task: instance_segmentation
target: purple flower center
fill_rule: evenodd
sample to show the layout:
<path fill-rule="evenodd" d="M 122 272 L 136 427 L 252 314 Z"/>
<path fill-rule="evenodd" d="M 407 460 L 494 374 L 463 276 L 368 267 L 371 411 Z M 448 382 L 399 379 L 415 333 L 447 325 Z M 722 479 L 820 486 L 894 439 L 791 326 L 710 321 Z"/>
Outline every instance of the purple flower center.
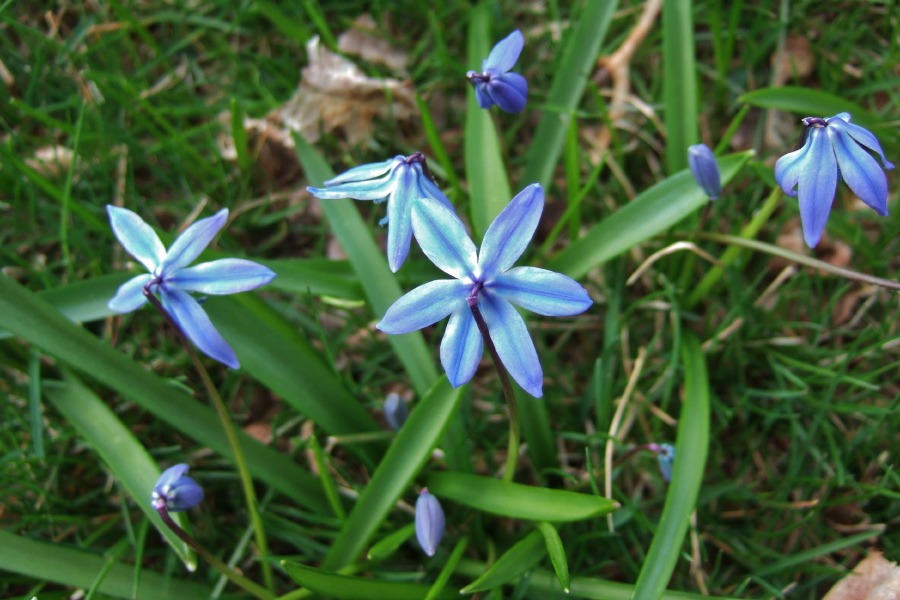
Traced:
<path fill-rule="evenodd" d="M 827 122 L 824 118 L 818 117 L 807 117 L 802 120 L 806 127 L 814 127 L 823 128 L 827 126 Z"/>

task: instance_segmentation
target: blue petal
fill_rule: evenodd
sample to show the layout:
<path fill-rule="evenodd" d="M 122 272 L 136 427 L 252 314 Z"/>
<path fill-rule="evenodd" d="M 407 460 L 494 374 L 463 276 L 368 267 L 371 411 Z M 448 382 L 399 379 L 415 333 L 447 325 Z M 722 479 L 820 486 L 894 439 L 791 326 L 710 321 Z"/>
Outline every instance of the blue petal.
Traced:
<path fill-rule="evenodd" d="M 423 251 L 436 266 L 451 276 L 473 282 L 475 277 L 474 273 L 477 263 L 477 250 L 465 231 L 457 215 L 438 201 L 427 198 L 422 198 L 415 201 L 412 210 L 412 226 L 417 240 Z"/>
<path fill-rule="evenodd" d="M 841 113 L 841 115 L 827 119 L 828 128 L 833 128 L 846 133 L 856 141 L 879 155 L 885 168 L 890 169 L 894 169 L 894 164 L 887 160 L 880 144 L 875 136 L 865 128 L 849 122 L 849 113 Z M 842 115 L 847 115 L 847 118 L 838 118 Z"/>
<path fill-rule="evenodd" d="M 372 200 L 377 201 L 390 195 L 395 188 L 395 171 L 379 179 L 353 182 L 349 182 L 327 188 L 306 187 L 308 192 L 321 199 L 332 199 L 351 198 L 359 200 Z"/>
<path fill-rule="evenodd" d="M 361 181 L 370 180 L 374 178 L 379 177 L 390 171 L 393 166 L 401 162 L 405 161 L 405 157 L 399 155 L 383 162 L 366 164 L 352 168 L 341 174 L 329 180 L 324 182 L 325 187 L 329 187 L 348 182 Z"/>
<path fill-rule="evenodd" d="M 483 351 L 483 340 L 467 302 L 462 304 L 452 314 L 444 335 L 440 349 L 441 362 L 449 381 L 453 387 L 458 387 L 470 381 L 478 367 Z"/>
<path fill-rule="evenodd" d="M 171 486 L 189 470 L 189 465 L 181 463 L 168 468 L 161 474 L 156 483 L 154 488 L 156 491 L 160 491 L 167 486 Z"/>
<path fill-rule="evenodd" d="M 148 301 L 143 292 L 143 288 L 150 282 L 153 276 L 149 274 L 145 274 L 134 277 L 118 288 L 116 295 L 107 303 L 107 307 L 111 310 L 121 313 L 125 313 L 133 311 L 139 308 Z"/>
<path fill-rule="evenodd" d="M 180 512 L 189 509 L 201 503 L 204 497 L 204 491 L 196 481 L 187 476 L 182 476 L 173 485 L 174 490 L 168 496 L 167 503 L 167 509 L 172 512 Z"/>
<path fill-rule="evenodd" d="M 388 212 L 387 216 L 388 222 L 387 256 L 390 269 L 395 273 L 401 267 L 408 254 L 413 231 L 411 223 L 411 207 L 419 195 L 419 187 L 416 181 L 416 171 L 405 164 L 394 172 L 396 183 L 395 191 L 389 200 L 387 208 Z"/>
<path fill-rule="evenodd" d="M 799 200 L 801 219 L 805 240 L 808 246 L 815 247 L 819 241 L 828 219 L 836 190 L 838 172 L 835 154 L 825 128 L 811 128 L 807 144 L 809 154 L 808 159 L 802 161 L 799 183 Z"/>
<path fill-rule="evenodd" d="M 400 298 L 389 308 L 381 321 L 376 325 L 377 329 L 390 334 L 399 334 L 412 332 L 432 324 L 444 318 L 460 306 L 466 304 L 465 299 L 469 294 L 470 285 L 458 280 L 437 280 L 422 285 L 412 290 Z"/>
<path fill-rule="evenodd" d="M 163 306 L 184 334 L 204 353 L 214 359 L 236 370 L 240 365 L 232 349 L 212 324 L 208 316 L 197 301 L 186 292 L 174 286 L 162 285 L 160 289 L 160 295 Z"/>
<path fill-rule="evenodd" d="M 231 294 L 251 290 L 267 284 L 277 275 L 267 267 L 251 261 L 242 259 L 221 259 L 180 270 L 166 280 L 167 283 L 185 290 L 214 295 Z"/>
<path fill-rule="evenodd" d="M 497 274 L 507 270 L 516 262 L 530 242 L 540 218 L 544 202 L 543 188 L 538 184 L 532 184 L 517 194 L 495 219 L 486 232 L 480 250 L 478 262 L 484 281 L 488 281 Z"/>
<path fill-rule="evenodd" d="M 424 552 L 429 556 L 434 556 L 438 545 L 443 536 L 445 528 L 445 518 L 441 505 L 435 496 L 428 492 L 426 487 L 421 493 L 416 503 L 415 516 L 415 529 L 418 541 Z"/>
<path fill-rule="evenodd" d="M 405 402 L 401 399 L 399 395 L 395 393 L 391 393 L 387 397 L 384 403 L 384 411 L 385 417 L 392 430 L 399 431 L 408 418 L 408 408 Z"/>
<path fill-rule="evenodd" d="M 522 111 L 526 107 L 528 86 L 526 80 L 522 75 L 515 73 L 506 73 L 501 75 L 492 77 L 487 84 L 487 91 L 495 103 L 504 111 L 508 113 L 517 113 Z"/>
<path fill-rule="evenodd" d="M 712 200 L 716 199 L 721 193 L 721 178 L 719 168 L 713 151 L 705 144 L 698 144 L 688 147 L 688 155 L 690 171 L 699 185 L 707 196 Z"/>
<path fill-rule="evenodd" d="M 190 225 L 171 245 L 165 258 L 162 262 L 159 274 L 170 274 L 187 266 L 199 256 L 225 224 L 229 213 L 228 209 L 222 209 L 213 216 L 199 220 Z"/>
<path fill-rule="evenodd" d="M 515 30 L 505 38 L 496 44 L 491 51 L 488 57 L 483 61 L 482 70 L 485 72 L 491 71 L 498 74 L 509 71 L 515 64 L 524 46 L 524 39 L 520 30 Z"/>
<path fill-rule="evenodd" d="M 480 108 L 487 109 L 494 105 L 494 101 L 487 88 L 487 82 L 480 79 L 475 82 L 475 89 L 476 99 Z"/>
<path fill-rule="evenodd" d="M 537 398 L 542 397 L 543 374 L 534 345 L 524 321 L 514 307 L 502 297 L 485 288 L 480 295 L 478 304 L 487 322 L 489 332 L 500 358 L 511 376 L 525 391 Z"/>
<path fill-rule="evenodd" d="M 419 191 L 419 197 L 428 197 L 439 201 L 451 211 L 455 212 L 455 208 L 446 196 L 428 176 L 423 171 L 421 164 L 417 163 L 411 165 L 416 174 L 416 181 Z"/>
<path fill-rule="evenodd" d="M 562 274 L 547 270 L 533 267 L 518 267 L 499 275 L 488 285 L 489 289 L 501 295 L 510 302 L 536 313 L 547 316 L 566 316 L 580 314 L 589 308 L 593 303 L 584 288 L 574 280 Z"/>
<path fill-rule="evenodd" d="M 826 130 L 833 145 L 841 176 L 854 193 L 864 202 L 882 216 L 888 215 L 887 204 L 888 187 L 886 175 L 875 159 L 846 133 L 836 128 L 829 126 Z"/>
<path fill-rule="evenodd" d="M 797 197 L 797 191 L 793 189 L 798 185 L 801 175 L 804 169 L 808 153 L 811 146 L 811 140 L 808 138 L 803 147 L 797 150 L 787 154 L 778 159 L 775 166 L 775 177 L 785 194 L 793 197 Z"/>
<path fill-rule="evenodd" d="M 107 210 L 112 230 L 117 238 L 128 253 L 144 265 L 152 273 L 160 264 L 166 255 L 165 249 L 154 230 L 135 213 L 127 209 L 107 205 Z"/>

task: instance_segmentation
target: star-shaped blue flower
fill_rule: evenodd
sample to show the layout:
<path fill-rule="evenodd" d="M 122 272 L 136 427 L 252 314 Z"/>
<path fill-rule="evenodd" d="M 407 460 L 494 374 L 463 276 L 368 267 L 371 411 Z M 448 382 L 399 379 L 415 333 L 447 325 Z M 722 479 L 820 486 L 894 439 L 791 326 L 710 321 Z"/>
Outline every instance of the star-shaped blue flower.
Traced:
<path fill-rule="evenodd" d="M 194 479 L 185 475 L 189 468 L 188 464 L 177 464 L 164 471 L 159 478 L 151 494 L 151 504 L 156 511 L 164 508 L 169 512 L 180 512 L 197 505 L 203 500 L 204 494 L 203 490 Z"/>
<path fill-rule="evenodd" d="M 437 200 L 452 211 L 452 204 L 431 179 L 424 155 L 419 151 L 408 157 L 398 156 L 384 162 L 361 165 L 325 182 L 325 188 L 306 187 L 308 191 L 320 199 L 350 198 L 360 200 L 372 200 L 378 203 L 387 201 L 387 215 L 380 224 L 388 224 L 387 256 L 390 269 L 395 272 L 400 268 L 407 257 L 413 232 L 410 219 L 412 205 L 416 198 L 431 198 Z"/>
<path fill-rule="evenodd" d="M 119 288 L 114 298 L 108 302 L 109 309 L 122 313 L 134 311 L 146 303 L 145 288 L 158 295 L 164 308 L 185 335 L 205 354 L 233 368 L 239 368 L 239 363 L 232 349 L 213 326 L 208 316 L 197 301 L 188 292 L 215 295 L 229 294 L 251 290 L 269 283 L 276 274 L 266 267 L 244 259 L 222 259 L 188 267 L 202 252 L 227 221 L 228 209 L 223 209 L 211 217 L 196 221 L 177 238 L 167 252 L 154 230 L 135 213 L 127 209 L 108 205 L 107 210 L 113 231 L 125 250 L 146 267 L 150 273 L 134 277 Z"/>
<path fill-rule="evenodd" d="M 441 346 L 441 361 L 451 384 L 456 387 L 468 382 L 474 374 L 482 355 L 483 340 L 467 301 L 471 297 L 477 298 L 477 305 L 484 317 L 492 340 L 505 367 L 522 388 L 535 397 L 541 397 L 543 380 L 541 365 L 524 321 L 510 302 L 542 315 L 563 316 L 579 314 L 591 306 L 592 302 L 584 288 L 567 276 L 540 268 L 528 267 L 510 268 L 525 250 L 535 231 L 543 208 L 544 194 L 540 185 L 533 183 L 512 199 L 487 230 L 479 253 L 455 214 L 439 203 L 428 199 L 417 200 L 412 210 L 412 226 L 422 249 L 434 264 L 455 279 L 433 281 L 412 290 L 392 305 L 376 328 L 391 334 L 407 333 L 430 325 L 451 315 Z"/>
<path fill-rule="evenodd" d="M 843 179 L 854 193 L 881 216 L 888 215 L 887 204 L 888 186 L 884 169 L 893 169 L 894 165 L 887 161 L 879 142 L 871 132 L 860 126 L 850 123 L 851 115 L 845 112 L 830 118 L 808 117 L 803 119 L 807 135 L 803 148 L 780 157 L 775 166 L 775 178 L 787 195 L 798 196 L 805 241 L 811 247 L 817 246 L 830 213 L 839 177 Z M 869 151 L 877 153 L 883 164 L 882 168 Z"/>
<path fill-rule="evenodd" d="M 496 104 L 506 113 L 517 113 L 522 111 L 526 105 L 528 88 L 527 81 L 522 75 L 510 72 L 518 59 L 524 44 L 524 37 L 517 29 L 504 39 L 497 43 L 482 64 L 482 73 L 467 71 L 467 77 L 474 87 L 478 103 L 481 108 L 487 109 Z"/>

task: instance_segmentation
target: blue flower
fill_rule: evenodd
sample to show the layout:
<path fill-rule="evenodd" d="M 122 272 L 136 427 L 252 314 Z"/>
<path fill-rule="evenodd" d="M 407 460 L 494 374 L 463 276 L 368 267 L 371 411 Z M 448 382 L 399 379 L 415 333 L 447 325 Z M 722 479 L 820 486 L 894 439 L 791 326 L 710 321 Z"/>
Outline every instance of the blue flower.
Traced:
<path fill-rule="evenodd" d="M 177 238 L 167 251 L 153 229 L 135 213 L 126 209 L 108 205 L 107 210 L 113 231 L 125 250 L 146 267 L 151 273 L 137 276 L 122 285 L 107 306 L 112 310 L 122 313 L 134 311 L 146 303 L 145 288 L 158 295 L 164 308 L 185 335 L 205 354 L 233 368 L 239 368 L 239 363 L 232 349 L 213 326 L 207 314 L 188 292 L 217 295 L 230 294 L 254 289 L 269 283 L 276 274 L 266 267 L 247 260 L 237 259 L 222 259 L 188 267 L 202 252 L 226 222 L 229 210 L 223 209 L 211 217 L 196 221 Z"/>
<path fill-rule="evenodd" d="M 675 449 L 673 445 L 665 443 L 661 444 L 651 443 L 648 447 L 657 454 L 658 465 L 660 469 L 663 478 L 666 482 L 670 482 L 675 458 Z"/>
<path fill-rule="evenodd" d="M 392 430 L 399 431 L 408 418 L 408 408 L 405 402 L 401 399 L 399 395 L 395 393 L 391 393 L 387 397 L 384 403 L 384 409 L 385 417 Z"/>
<path fill-rule="evenodd" d="M 415 531 L 420 545 L 428 556 L 433 556 L 443 536 L 445 528 L 445 519 L 442 507 L 435 496 L 428 492 L 427 488 L 423 488 L 416 503 L 415 516 Z"/>
<path fill-rule="evenodd" d="M 690 170 L 693 176 L 710 200 L 714 200 L 718 198 L 721 193 L 722 188 L 720 171 L 713 151 L 706 144 L 698 144 L 688 147 L 688 157 Z"/>
<path fill-rule="evenodd" d="M 442 364 L 452 385 L 457 387 L 471 380 L 482 356 L 483 340 L 467 301 L 475 297 L 502 362 L 520 386 L 535 397 L 541 397 L 543 378 L 541 366 L 524 321 L 510 302 L 542 315 L 559 316 L 580 314 L 593 304 L 584 288 L 567 276 L 547 270 L 531 267 L 510 268 L 525 250 L 535 231 L 543 208 L 544 194 L 540 185 L 533 183 L 512 199 L 487 230 L 479 253 L 456 216 L 438 202 L 425 199 L 416 202 L 412 211 L 412 227 L 424 252 L 437 267 L 457 279 L 432 281 L 410 291 L 391 306 L 376 328 L 391 334 L 407 333 L 428 326 L 450 315 L 440 352 Z"/>
<path fill-rule="evenodd" d="M 352 198 L 359 200 L 372 200 L 377 203 L 387 201 L 387 215 L 380 224 L 389 224 L 387 248 L 388 262 L 392 271 L 396 272 L 402 265 L 408 254 L 412 232 L 410 214 L 414 199 L 423 197 L 437 200 L 453 211 L 452 204 L 431 179 L 424 156 L 420 151 L 408 157 L 398 156 L 384 162 L 361 165 L 325 182 L 325 188 L 306 187 L 308 191 L 320 199 Z"/>
<path fill-rule="evenodd" d="M 845 112 L 830 118 L 808 117 L 803 119 L 807 136 L 803 148 L 780 157 L 775 166 L 776 179 L 786 194 L 798 197 L 805 242 L 811 247 L 816 246 L 825 227 L 835 195 L 839 175 L 861 200 L 882 216 L 887 216 L 887 179 L 883 169 L 893 169 L 894 165 L 887 161 L 881 146 L 873 134 L 863 127 L 850 123 L 851 115 Z M 879 166 L 869 151 L 880 155 L 883 167 Z"/>
<path fill-rule="evenodd" d="M 177 464 L 164 471 L 159 478 L 151 494 L 151 504 L 156 511 L 164 508 L 169 512 L 178 512 L 186 510 L 197 505 L 203 500 L 204 492 L 194 479 L 185 475 L 189 468 L 188 464 Z"/>
<path fill-rule="evenodd" d="M 524 39 L 520 31 L 516 30 L 504 39 L 497 43 L 482 64 L 482 73 L 467 71 L 467 77 L 475 89 L 476 97 L 480 108 L 487 109 L 496 104 L 506 113 L 517 113 L 522 111 L 526 104 L 528 88 L 526 79 L 520 74 L 508 72 L 516 63 L 524 44 Z"/>

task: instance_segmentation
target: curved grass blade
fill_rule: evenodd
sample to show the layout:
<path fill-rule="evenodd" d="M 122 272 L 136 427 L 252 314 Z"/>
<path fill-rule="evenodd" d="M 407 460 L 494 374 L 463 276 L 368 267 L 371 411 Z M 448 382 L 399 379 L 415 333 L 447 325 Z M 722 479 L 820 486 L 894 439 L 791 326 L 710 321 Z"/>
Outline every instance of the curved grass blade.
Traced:
<path fill-rule="evenodd" d="M 685 169 L 688 165 L 687 156 L 688 147 L 698 142 L 698 125 L 697 121 L 698 109 L 695 50 L 691 0 L 666 0 L 662 8 L 663 50 L 663 95 L 665 106 L 664 116 L 667 135 L 666 144 L 666 156 L 669 175 Z"/>
<path fill-rule="evenodd" d="M 74 376 L 68 375 L 65 382 L 44 381 L 44 394 L 64 417 L 74 426 L 93 448 L 148 518 L 170 544 L 190 572 L 197 568 L 196 554 L 188 547 L 164 524 L 156 511 L 150 505 L 151 493 L 161 473 L 161 469 L 131 432 L 112 411 L 88 388 Z M 172 516 L 181 525 L 182 518 L 179 513 Z"/>
<path fill-rule="evenodd" d="M 679 557 L 690 520 L 690 516 L 695 508 L 704 472 L 709 444 L 710 412 L 709 384 L 705 358 L 699 342 L 693 334 L 684 332 L 681 353 L 685 368 L 684 400 L 679 420 L 672 480 L 666 498 L 659 524 L 635 585 L 633 600 L 658 600 L 662 597 Z"/>
<path fill-rule="evenodd" d="M 460 539 L 435 580 L 424 600 L 437 600 L 444 592 L 447 583 L 450 577 L 453 573 L 463 554 L 468 544 L 468 538 L 464 538 Z"/>
<path fill-rule="evenodd" d="M 371 233 L 351 200 L 347 199 L 321 200 L 320 206 L 328 219 L 333 232 L 338 239 L 354 267 L 373 311 L 379 317 L 385 314 L 390 305 L 400 297 L 402 293 L 396 279 L 388 267 L 386 259 L 375 243 Z M 396 351 L 419 395 L 424 396 L 438 378 L 437 370 L 431 358 L 431 354 L 420 331 L 407 334 L 387 336 L 389 341 Z M 299 135 L 295 133 L 294 138 L 298 158 L 305 171 L 309 184 L 320 186 L 326 180 L 334 177 L 334 173 L 319 153 Z"/>
<path fill-rule="evenodd" d="M 415 523 L 409 523 L 409 524 L 390 534 L 376 543 L 372 545 L 366 557 L 371 560 L 382 560 L 390 557 L 398 550 L 400 546 L 415 534 Z"/>
<path fill-rule="evenodd" d="M 852 113 L 853 122 L 867 128 L 878 128 L 884 121 L 874 113 L 865 109 L 859 105 L 844 98 L 824 91 L 795 86 L 781 86 L 783 87 L 765 88 L 752 91 L 738 97 L 738 102 L 762 108 L 775 109 L 796 113 L 804 116 L 814 116 L 829 117 L 844 111 Z M 884 133 L 890 133 L 890 128 L 884 128 Z"/>
<path fill-rule="evenodd" d="M 668 229 L 699 208 L 705 205 L 709 200 L 688 171 L 681 171 L 656 184 L 592 228 L 588 233 L 551 259 L 546 268 L 560 272 L 579 280 L 591 269 Z M 739 171 L 751 155 L 750 151 L 719 158 L 723 185 L 727 184 Z"/>
<path fill-rule="evenodd" d="M 0 570 L 8 571 L 45 581 L 50 581 L 81 589 L 89 589 L 102 569 L 108 569 L 96 590 L 104 595 L 125 599 L 136 597 L 146 600 L 183 600 L 187 598 L 208 598 L 210 589 L 196 583 L 182 580 L 150 571 L 142 571 L 137 587 L 138 593 L 133 597 L 135 582 L 134 566 L 114 562 L 108 567 L 109 559 L 94 554 L 66 547 L 62 544 L 43 542 L 0 530 Z"/>
<path fill-rule="evenodd" d="M 567 35 L 564 51 L 557 64 L 546 104 L 529 151 L 522 181 L 526 184 L 536 182 L 548 189 L 553 173 L 563 148 L 568 120 L 560 117 L 572 113 L 578 105 L 613 14 L 618 6 L 618 0 L 588 0 L 574 28 Z"/>
<path fill-rule="evenodd" d="M 538 531 L 533 531 L 513 546 L 501 556 L 475 581 L 460 590 L 460 594 L 467 594 L 494 589 L 514 580 L 536 565 L 546 554 L 546 547 L 542 533 Z"/>
<path fill-rule="evenodd" d="M 449 499 L 481 511 L 508 517 L 536 521 L 563 522 L 576 521 L 601 516 L 612 512 L 618 508 L 617 504 L 605 498 L 570 491 L 529 486 L 477 475 L 446 472 L 433 472 L 427 479 L 429 491 L 439 497 Z"/>
<path fill-rule="evenodd" d="M 452 388 L 444 375 L 414 409 L 376 470 L 345 523 L 323 562 L 323 568 L 327 570 L 337 570 L 354 562 L 361 551 L 427 461 L 455 412 L 462 396 L 462 388 Z"/>
<path fill-rule="evenodd" d="M 370 578 L 343 575 L 332 573 L 290 561 L 283 561 L 282 565 L 287 573 L 297 584 L 322 596 L 342 600 L 422 600 L 429 591 L 429 586 L 421 584 L 383 581 Z M 437 598 L 449 600 L 459 598 L 459 593 L 452 590 L 446 590 Z"/>
<path fill-rule="evenodd" d="M 133 401 L 193 439 L 226 457 L 231 457 L 230 447 L 214 412 L 180 389 L 145 369 L 84 329 L 74 324 L 35 294 L 27 290 L 5 275 L 0 275 L 0 326 L 23 338 L 74 369 L 81 371 Z M 320 489 L 318 480 L 296 464 L 292 459 L 262 444 L 242 431 L 237 432 L 251 471 L 255 477 L 284 493 L 305 507 L 319 513 L 329 514 L 330 508 Z"/>
<path fill-rule="evenodd" d="M 551 524 L 547 522 L 541 522 L 536 525 L 543 535 L 546 548 L 561 586 L 566 593 L 570 593 L 570 578 L 566 554 L 562 541 L 556 528 Z"/>

